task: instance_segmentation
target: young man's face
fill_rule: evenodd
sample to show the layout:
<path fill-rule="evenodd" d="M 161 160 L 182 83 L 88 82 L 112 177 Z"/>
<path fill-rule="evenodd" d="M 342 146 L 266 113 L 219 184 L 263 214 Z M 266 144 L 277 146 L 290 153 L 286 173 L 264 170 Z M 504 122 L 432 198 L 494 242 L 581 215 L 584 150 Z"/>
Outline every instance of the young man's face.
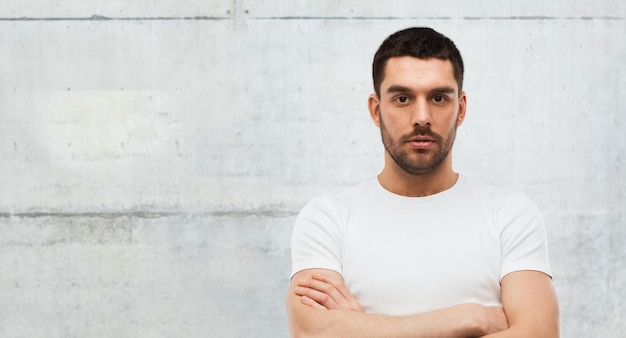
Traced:
<path fill-rule="evenodd" d="M 380 98 L 372 93 L 368 103 L 372 119 L 381 130 L 382 140 L 388 154 L 393 160 L 395 164 L 408 173 L 415 175 L 423 175 L 431 172 L 447 160 L 455 138 L 457 128 L 462 122 L 465 116 L 466 97 L 464 93 L 460 94 L 450 61 L 437 59 L 422 59 L 407 56 L 390 58 L 385 66 L 385 75 L 380 87 Z"/>

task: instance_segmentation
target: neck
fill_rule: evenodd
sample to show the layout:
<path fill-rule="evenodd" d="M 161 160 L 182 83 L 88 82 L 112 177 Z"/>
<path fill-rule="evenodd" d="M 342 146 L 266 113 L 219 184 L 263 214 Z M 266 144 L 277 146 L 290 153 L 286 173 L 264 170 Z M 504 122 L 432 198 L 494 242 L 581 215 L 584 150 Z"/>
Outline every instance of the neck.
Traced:
<path fill-rule="evenodd" d="M 396 164 L 386 152 L 385 157 L 385 166 L 379 175 L 378 179 L 382 187 L 391 192 L 400 195 L 410 197 L 422 197 L 432 195 L 446 190 L 454 186 L 458 179 L 458 174 L 452 170 L 451 157 L 449 156 L 441 165 L 431 172 L 420 175 L 411 174 L 405 171 Z"/>

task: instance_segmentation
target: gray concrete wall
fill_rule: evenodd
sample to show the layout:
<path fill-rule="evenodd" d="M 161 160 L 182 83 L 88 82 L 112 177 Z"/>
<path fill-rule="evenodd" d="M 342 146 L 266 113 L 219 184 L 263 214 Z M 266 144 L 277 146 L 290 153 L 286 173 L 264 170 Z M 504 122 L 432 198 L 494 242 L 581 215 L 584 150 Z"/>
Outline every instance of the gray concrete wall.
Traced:
<path fill-rule="evenodd" d="M 367 3 L 359 0 L 276 2 L 239 0 L 229 1 L 51 1 L 0 2 L 0 337 L 287 337 L 283 300 L 290 268 L 289 239 L 294 215 L 314 195 L 343 188 L 377 173 L 383 163 L 378 131 L 369 121 L 365 103 L 370 90 L 370 61 L 382 38 L 399 29 L 415 25 L 429 25 L 455 39 L 465 58 L 468 117 L 457 138 L 454 167 L 460 172 L 494 184 L 514 187 L 529 193 L 545 214 L 556 288 L 560 298 L 563 337 L 616 337 L 626 332 L 625 164 L 626 58 L 626 2 L 614 0 L 522 1 L 511 4 L 495 1 L 404 1 Z"/>

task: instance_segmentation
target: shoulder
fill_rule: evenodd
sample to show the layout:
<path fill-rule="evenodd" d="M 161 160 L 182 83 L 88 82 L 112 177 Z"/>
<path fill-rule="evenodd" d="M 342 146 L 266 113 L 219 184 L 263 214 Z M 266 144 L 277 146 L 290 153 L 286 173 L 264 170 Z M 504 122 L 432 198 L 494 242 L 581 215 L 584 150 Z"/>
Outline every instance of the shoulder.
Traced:
<path fill-rule="evenodd" d="M 484 183 L 468 177 L 462 177 L 462 184 L 464 193 L 473 196 L 483 203 L 487 203 L 493 208 L 497 210 L 504 211 L 513 208 L 523 208 L 538 209 L 534 202 L 524 192 L 510 188 L 491 185 Z"/>
<path fill-rule="evenodd" d="M 321 221 L 323 222 L 332 221 L 332 223 L 342 223 L 347 214 L 366 197 L 370 195 L 370 192 L 376 182 L 371 179 L 367 179 L 354 186 L 346 188 L 334 194 L 329 193 L 320 195 L 313 198 L 303 207 L 298 216 L 296 223 L 309 220 L 316 222 Z"/>
<path fill-rule="evenodd" d="M 353 186 L 345 188 L 335 193 L 328 193 L 316 196 L 301 210 L 305 211 L 311 209 L 333 210 L 336 212 L 341 212 L 351 208 L 354 204 L 358 203 L 365 198 L 372 195 L 372 191 L 375 187 L 376 182 L 374 178 L 368 178 Z"/>

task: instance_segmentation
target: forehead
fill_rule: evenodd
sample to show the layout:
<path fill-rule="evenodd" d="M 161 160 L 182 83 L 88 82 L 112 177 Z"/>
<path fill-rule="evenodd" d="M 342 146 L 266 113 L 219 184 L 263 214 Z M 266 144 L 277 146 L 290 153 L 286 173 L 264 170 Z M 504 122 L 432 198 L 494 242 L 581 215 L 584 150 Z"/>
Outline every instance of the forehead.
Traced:
<path fill-rule="evenodd" d="M 390 86 L 401 86 L 409 88 L 422 89 L 441 87 L 452 87 L 457 88 L 457 84 L 455 78 L 452 64 L 449 60 L 445 60 L 434 58 L 424 59 L 408 56 L 390 58 L 385 65 L 384 78 L 381 84 L 381 89 L 384 93 Z"/>

